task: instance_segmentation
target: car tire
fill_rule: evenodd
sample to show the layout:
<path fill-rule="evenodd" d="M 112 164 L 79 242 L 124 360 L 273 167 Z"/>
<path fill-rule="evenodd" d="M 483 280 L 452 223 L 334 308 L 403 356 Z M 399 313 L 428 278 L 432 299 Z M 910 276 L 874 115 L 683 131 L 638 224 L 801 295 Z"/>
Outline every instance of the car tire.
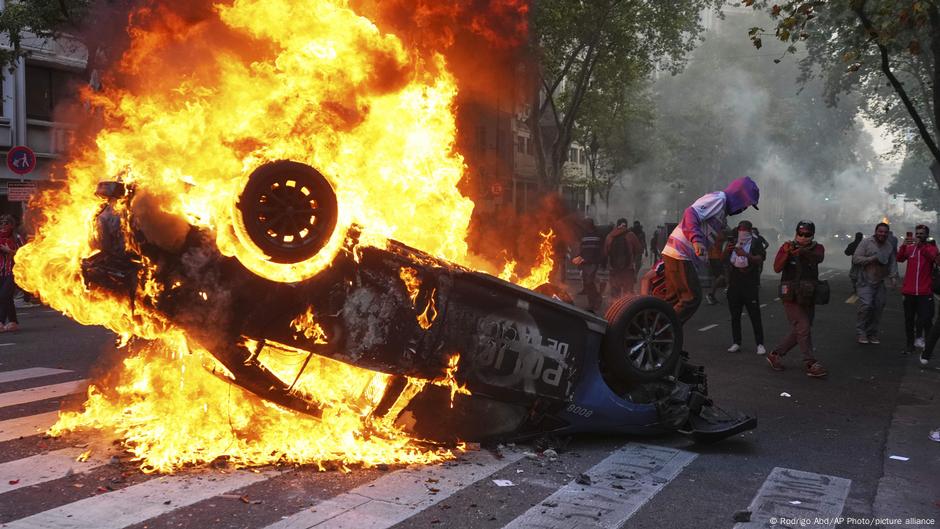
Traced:
<path fill-rule="evenodd" d="M 682 326 L 672 306 L 660 299 L 649 296 L 628 296 L 616 301 L 607 311 L 608 328 L 602 350 L 604 367 L 617 377 L 627 382 L 638 383 L 654 381 L 673 374 L 680 358 L 683 344 Z"/>
<path fill-rule="evenodd" d="M 338 216 L 337 198 L 328 180 L 317 169 L 305 164 L 287 160 L 279 160 L 262 165 L 253 171 L 236 205 L 246 232 L 251 241 L 274 263 L 295 264 L 313 257 L 324 247 L 332 235 L 336 225 Z"/>

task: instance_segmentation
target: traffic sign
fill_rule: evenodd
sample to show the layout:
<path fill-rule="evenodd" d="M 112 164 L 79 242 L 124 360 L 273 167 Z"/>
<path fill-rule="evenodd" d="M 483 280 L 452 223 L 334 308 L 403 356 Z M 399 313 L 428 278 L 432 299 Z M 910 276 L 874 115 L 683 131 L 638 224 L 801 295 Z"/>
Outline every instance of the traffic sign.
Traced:
<path fill-rule="evenodd" d="M 26 174 L 32 171 L 36 166 L 37 161 L 35 153 L 29 147 L 23 146 L 15 146 L 8 151 L 7 158 L 7 167 L 13 172 L 20 175 Z"/>
<path fill-rule="evenodd" d="M 36 191 L 37 187 L 35 182 L 9 182 L 7 185 L 7 200 L 11 202 L 27 202 Z"/>

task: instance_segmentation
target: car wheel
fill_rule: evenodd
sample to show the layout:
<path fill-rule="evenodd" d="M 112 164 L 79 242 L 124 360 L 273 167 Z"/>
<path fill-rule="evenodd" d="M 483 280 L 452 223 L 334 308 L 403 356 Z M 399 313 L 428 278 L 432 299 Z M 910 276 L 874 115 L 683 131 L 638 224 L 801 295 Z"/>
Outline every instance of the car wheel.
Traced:
<path fill-rule="evenodd" d="M 603 358 L 606 367 L 617 377 L 629 382 L 647 382 L 660 379 L 673 373 L 682 351 L 682 326 L 672 306 L 660 299 L 648 296 L 629 296 L 616 301 L 607 311 L 608 328 L 603 347 Z"/>
<path fill-rule="evenodd" d="M 248 237 L 272 262 L 291 264 L 301 262 L 316 255 L 330 239 L 337 223 L 337 199 L 331 185 L 321 173 L 309 165 L 286 160 L 281 160 L 262 165 L 252 172 L 237 204 Z"/>

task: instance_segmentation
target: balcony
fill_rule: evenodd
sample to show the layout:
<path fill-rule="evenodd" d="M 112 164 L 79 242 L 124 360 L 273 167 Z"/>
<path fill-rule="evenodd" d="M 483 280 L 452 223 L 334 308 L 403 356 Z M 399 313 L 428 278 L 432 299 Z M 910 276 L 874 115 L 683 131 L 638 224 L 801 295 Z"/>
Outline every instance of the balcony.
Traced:
<path fill-rule="evenodd" d="M 27 145 L 36 152 L 37 156 L 49 158 L 58 156 L 66 150 L 74 134 L 75 126 L 70 124 L 32 119 L 27 119 Z"/>

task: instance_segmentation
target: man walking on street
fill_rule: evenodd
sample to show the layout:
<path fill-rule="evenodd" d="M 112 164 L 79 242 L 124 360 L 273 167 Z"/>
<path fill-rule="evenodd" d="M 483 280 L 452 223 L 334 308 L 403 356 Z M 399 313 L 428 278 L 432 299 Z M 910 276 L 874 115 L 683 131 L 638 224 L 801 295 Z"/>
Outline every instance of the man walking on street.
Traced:
<path fill-rule="evenodd" d="M 848 244 L 844 251 L 845 256 L 853 257 L 854 253 L 863 239 L 863 234 L 860 232 L 856 232 L 854 239 L 851 243 Z M 853 294 L 856 290 L 856 287 L 860 266 L 856 265 L 853 263 L 850 268 L 849 275 L 852 284 Z"/>
<path fill-rule="evenodd" d="M 909 231 L 897 254 L 897 263 L 907 262 L 907 266 L 902 289 L 906 339 L 904 354 L 909 355 L 917 348 L 924 349 L 924 338 L 915 335 L 915 329 L 922 330 L 925 336 L 930 335 L 935 309 L 932 288 L 932 274 L 933 268 L 938 259 L 938 248 L 934 245 L 928 244 L 929 228 L 924 225 L 918 225 L 912 235 Z"/>
<path fill-rule="evenodd" d="M 880 344 L 879 333 L 879 325 L 886 301 L 886 292 L 885 279 L 890 279 L 893 283 L 897 281 L 898 275 L 897 263 L 894 247 L 888 239 L 889 227 L 886 223 L 880 223 L 876 226 L 874 235 L 862 241 L 853 253 L 852 264 L 861 266 L 856 287 L 859 305 L 857 319 L 857 340 L 859 344 Z"/>
<path fill-rule="evenodd" d="M 712 192 L 701 197 L 686 209 L 680 222 L 670 236 L 662 253 L 665 266 L 665 286 L 669 297 L 674 303 L 674 309 L 682 323 L 686 323 L 694 314 L 702 301 L 702 293 L 697 270 L 703 263 L 709 247 L 715 243 L 717 235 L 727 228 L 726 221 L 727 216 L 740 214 L 749 207 L 754 206 L 756 210 L 759 199 L 759 187 L 750 177 L 743 177 L 735 180 L 723 191 Z"/>
<path fill-rule="evenodd" d="M 584 233 L 581 239 L 579 253 L 572 259 L 572 263 L 580 267 L 583 286 L 583 291 L 587 297 L 589 311 L 596 312 L 601 306 L 601 297 L 596 280 L 601 261 L 601 240 L 593 219 L 587 218 L 584 225 Z"/>
<path fill-rule="evenodd" d="M 785 242 L 778 251 L 774 263 L 774 272 L 781 273 L 780 298 L 792 330 L 784 339 L 766 358 L 773 370 L 778 371 L 785 370 L 781 358 L 797 344 L 803 355 L 805 372 L 809 377 L 820 378 L 827 376 L 828 372 L 816 359 L 812 342 L 811 329 L 815 312 L 815 285 L 818 281 L 818 265 L 824 260 L 825 252 L 824 247 L 814 241 L 815 227 L 814 223 L 809 221 L 800 221 L 797 226 L 795 240 Z"/>
<path fill-rule="evenodd" d="M 634 254 L 635 266 L 635 273 L 638 274 L 642 267 L 643 261 L 643 257 L 647 255 L 646 236 L 643 227 L 639 221 L 635 220 L 631 229 L 639 244 L 639 251 Z"/>
<path fill-rule="evenodd" d="M 611 301 L 618 298 L 625 294 L 633 292 L 636 278 L 635 257 L 639 250 L 640 244 L 633 231 L 628 228 L 626 219 L 620 218 L 617 222 L 616 227 L 607 235 L 604 245 L 604 255 L 606 256 L 610 275 L 609 280 Z"/>

